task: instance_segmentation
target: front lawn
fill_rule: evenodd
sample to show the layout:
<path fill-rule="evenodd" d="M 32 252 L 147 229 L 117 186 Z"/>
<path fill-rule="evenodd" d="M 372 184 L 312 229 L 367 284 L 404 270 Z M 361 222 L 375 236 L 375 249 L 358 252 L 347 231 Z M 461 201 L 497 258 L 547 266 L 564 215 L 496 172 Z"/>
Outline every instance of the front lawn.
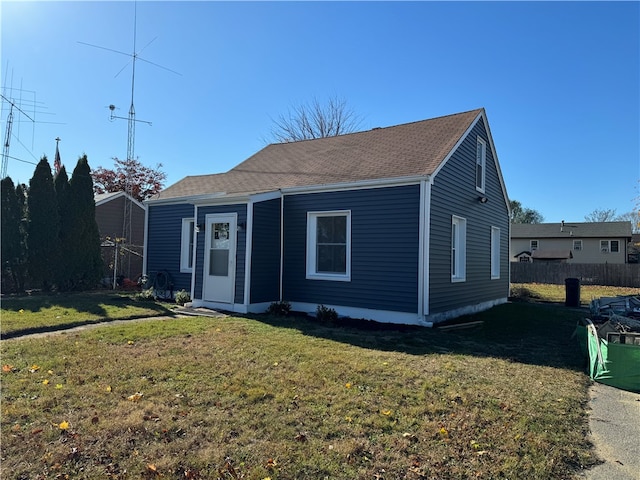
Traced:
<path fill-rule="evenodd" d="M 93 292 L 46 295 L 41 294 L 3 297 L 1 302 L 0 317 L 0 331 L 3 338 L 25 334 L 52 330 L 105 321 L 157 316 L 171 314 L 170 305 L 148 300 L 140 300 L 134 294 L 109 291 Z"/>
<path fill-rule="evenodd" d="M 487 479 L 566 479 L 596 461 L 587 440 L 587 388 L 590 381 L 583 371 L 578 346 L 571 335 L 581 312 L 556 306 L 517 303 L 503 305 L 471 318 L 483 322 L 476 328 L 446 331 L 365 323 L 358 326 L 334 326 L 307 319 L 259 316 L 255 318 L 207 317 L 173 318 L 100 327 L 80 332 L 2 341 L 2 479 L 70 478 L 309 479 Z"/>

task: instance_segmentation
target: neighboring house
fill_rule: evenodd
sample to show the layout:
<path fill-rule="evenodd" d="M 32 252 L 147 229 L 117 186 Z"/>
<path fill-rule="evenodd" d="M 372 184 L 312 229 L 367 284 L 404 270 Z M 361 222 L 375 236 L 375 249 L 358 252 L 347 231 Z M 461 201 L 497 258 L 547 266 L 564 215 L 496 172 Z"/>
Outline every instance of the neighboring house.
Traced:
<path fill-rule="evenodd" d="M 531 224 L 512 224 L 510 245 L 511 251 L 511 261 L 537 262 L 542 261 L 560 261 L 568 263 L 613 263 L 622 264 L 628 262 L 628 245 L 632 238 L 630 221 L 620 222 L 592 222 L 574 223 L 570 222 Z"/>
<path fill-rule="evenodd" d="M 339 315 L 395 323 L 428 325 L 466 313 L 483 310 L 507 301 L 509 290 L 509 216 L 507 195 L 484 108 L 413 123 L 326 138 L 269 145 L 226 173 L 187 177 L 148 200 L 145 251 L 146 274 L 151 278 L 160 273 L 163 280 L 170 276 L 174 291 L 184 289 L 190 292 L 194 305 L 240 312 L 264 312 L 272 302 L 289 301 L 294 311 L 314 313 L 320 304 L 335 309 Z"/>
<path fill-rule="evenodd" d="M 96 220 L 99 229 L 102 248 L 102 255 L 105 268 L 105 277 L 109 279 L 109 285 L 114 277 L 114 267 L 117 263 L 116 277 L 123 276 L 135 281 L 141 276 L 143 268 L 143 256 L 145 213 L 145 206 L 123 191 L 94 195 L 96 207 Z M 130 203 L 131 210 L 131 239 L 124 238 L 125 201 Z M 118 246 L 118 254 L 116 263 L 116 242 Z"/>

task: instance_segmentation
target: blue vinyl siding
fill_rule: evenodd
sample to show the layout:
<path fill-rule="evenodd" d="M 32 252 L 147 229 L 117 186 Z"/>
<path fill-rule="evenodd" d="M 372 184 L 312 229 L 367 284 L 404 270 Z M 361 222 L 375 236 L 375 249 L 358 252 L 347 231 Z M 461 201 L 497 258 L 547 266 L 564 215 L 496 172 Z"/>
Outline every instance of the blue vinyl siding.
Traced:
<path fill-rule="evenodd" d="M 283 300 L 405 312 L 417 312 L 418 285 L 419 215 L 420 185 L 403 186 L 322 193 L 291 195 L 284 197 L 284 255 Z M 351 281 L 306 280 L 306 245 L 307 211 L 351 210 Z"/>
<path fill-rule="evenodd" d="M 429 313 L 433 314 L 497 299 L 506 298 L 508 294 L 509 276 L 508 256 L 509 248 L 509 224 L 507 207 L 483 121 L 481 118 L 453 155 L 435 177 L 431 190 L 430 250 L 429 263 Z M 451 283 L 451 220 L 453 214 L 467 219 L 466 250 L 466 282 Z M 477 135 L 487 141 L 485 193 L 481 194 L 475 189 L 475 160 Z M 491 279 L 491 226 L 500 228 L 500 279 Z M 477 200 L 482 194 L 489 199 L 484 205 Z"/>
<path fill-rule="evenodd" d="M 280 220 L 281 206 L 281 199 L 275 199 L 258 203 L 253 205 L 253 232 L 252 245 L 250 303 L 272 302 L 279 300 L 280 288 L 280 272 L 281 224 Z"/>
<path fill-rule="evenodd" d="M 182 218 L 192 218 L 194 214 L 194 206 L 189 204 L 178 204 L 176 205 L 149 205 L 148 210 L 148 230 L 146 250 L 147 274 L 152 276 L 159 271 L 165 270 L 169 272 L 174 282 L 174 292 L 183 289 L 189 292 L 191 288 L 191 273 L 180 273 L 180 258 L 182 223 Z"/>
<path fill-rule="evenodd" d="M 235 292 L 234 303 L 240 304 L 244 303 L 245 266 L 246 250 L 246 227 L 237 232 Z M 206 215 L 211 214 L 218 214 L 237 213 L 237 219 L 238 225 L 247 221 L 247 207 L 245 203 L 238 205 L 206 206 L 198 208 L 198 213 L 197 224 L 204 224 Z M 205 246 L 205 235 L 201 232 L 197 234 L 196 245 L 196 264 L 194 298 L 202 300 L 204 254 Z"/>

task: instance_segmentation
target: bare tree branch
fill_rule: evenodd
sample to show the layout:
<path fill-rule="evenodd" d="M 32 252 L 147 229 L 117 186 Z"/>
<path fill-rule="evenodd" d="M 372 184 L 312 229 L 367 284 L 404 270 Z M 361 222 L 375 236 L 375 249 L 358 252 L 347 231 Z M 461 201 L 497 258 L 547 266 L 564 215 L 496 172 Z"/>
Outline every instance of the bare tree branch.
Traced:
<path fill-rule="evenodd" d="M 271 138 L 278 143 L 285 143 L 340 135 L 357 131 L 362 119 L 348 106 L 346 100 L 335 97 L 329 98 L 326 104 L 322 104 L 316 97 L 309 103 L 296 105 L 289 108 L 286 114 L 279 115 L 277 119 L 272 119 L 274 124 L 271 133 Z"/>

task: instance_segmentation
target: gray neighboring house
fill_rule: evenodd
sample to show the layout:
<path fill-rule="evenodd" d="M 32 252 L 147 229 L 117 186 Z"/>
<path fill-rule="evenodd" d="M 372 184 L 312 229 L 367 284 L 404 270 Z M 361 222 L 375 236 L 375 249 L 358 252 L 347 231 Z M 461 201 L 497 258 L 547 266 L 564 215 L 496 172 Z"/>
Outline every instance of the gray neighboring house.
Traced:
<path fill-rule="evenodd" d="M 131 239 L 123 241 L 127 248 L 135 253 L 119 250 L 117 275 L 122 275 L 135 281 L 141 276 L 143 268 L 143 258 L 145 211 L 145 206 L 123 191 L 99 194 L 94 195 L 96 210 L 95 215 L 100 234 L 103 261 L 105 266 L 105 277 L 112 279 L 115 260 L 115 240 L 123 238 L 124 226 L 124 214 L 125 202 L 131 202 Z"/>
<path fill-rule="evenodd" d="M 429 325 L 464 314 L 482 310 L 507 301 L 509 290 L 509 217 L 508 198 L 484 108 L 432 119 L 327 138 L 269 145 L 226 173 L 186 177 L 145 202 L 147 209 L 145 236 L 145 275 L 171 279 L 173 291 L 188 290 L 195 305 L 242 313 L 265 311 L 272 302 L 289 301 L 294 311 L 314 313 L 320 304 L 335 309 L 339 315 L 395 323 Z"/>
<path fill-rule="evenodd" d="M 528 224 L 512 224 L 511 229 L 511 262 L 519 262 L 559 261 L 569 263 L 586 263 L 591 264 L 602 263 L 621 264 L 628 263 L 628 246 L 632 238 L 631 222 L 626 221 L 620 222 L 571 222 Z"/>

